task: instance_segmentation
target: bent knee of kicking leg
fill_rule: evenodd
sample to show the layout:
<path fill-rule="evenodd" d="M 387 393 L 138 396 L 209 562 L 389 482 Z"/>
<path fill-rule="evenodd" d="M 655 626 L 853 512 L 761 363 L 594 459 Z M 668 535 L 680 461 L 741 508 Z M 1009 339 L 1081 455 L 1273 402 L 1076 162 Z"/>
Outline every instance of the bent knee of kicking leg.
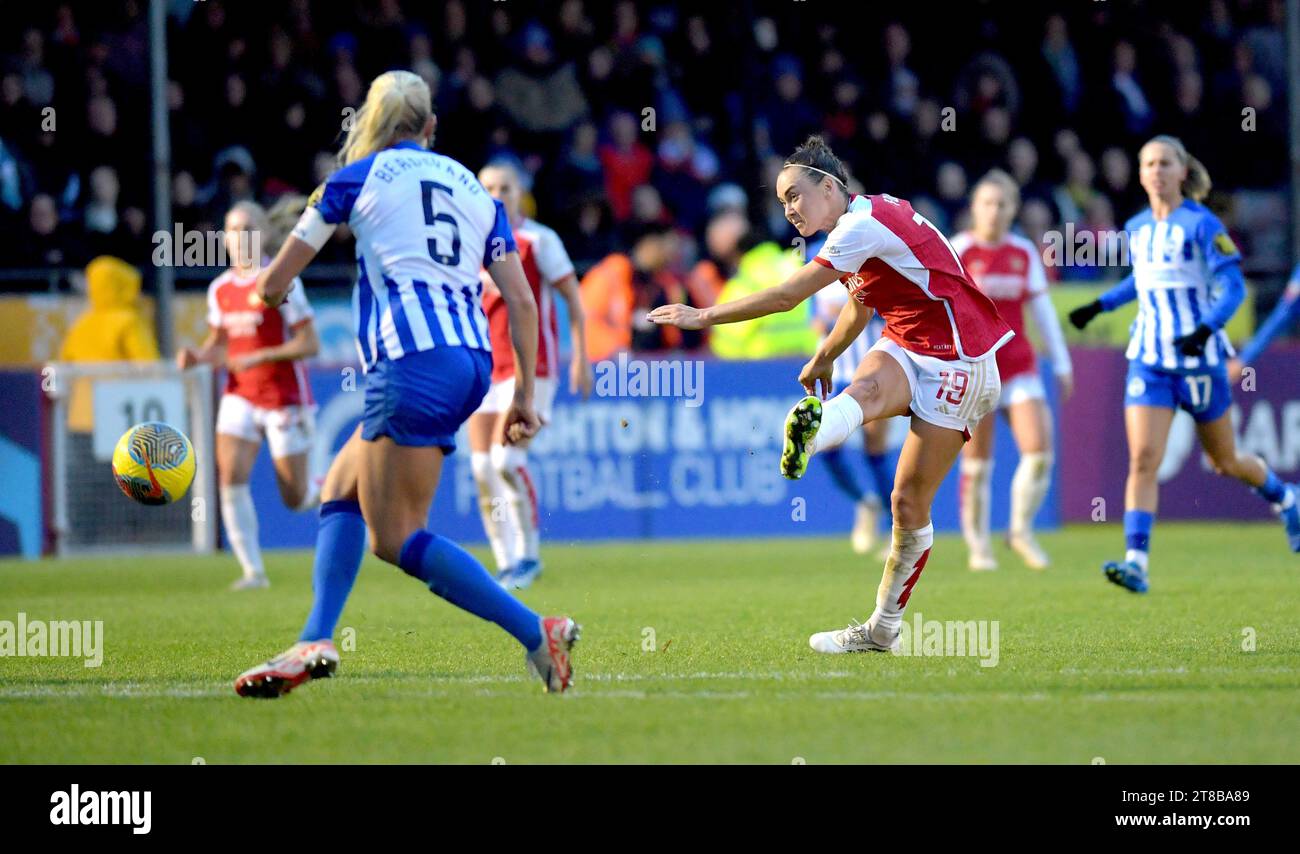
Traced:
<path fill-rule="evenodd" d="M 905 529 L 913 529 L 925 526 L 929 516 L 929 506 L 916 491 L 905 487 L 895 489 L 891 494 L 891 508 L 895 525 Z"/>
<path fill-rule="evenodd" d="M 847 386 L 844 392 L 852 397 L 860 406 L 866 419 L 869 420 L 881 411 L 884 405 L 884 393 L 879 381 L 875 376 L 864 378 L 856 379 Z"/>

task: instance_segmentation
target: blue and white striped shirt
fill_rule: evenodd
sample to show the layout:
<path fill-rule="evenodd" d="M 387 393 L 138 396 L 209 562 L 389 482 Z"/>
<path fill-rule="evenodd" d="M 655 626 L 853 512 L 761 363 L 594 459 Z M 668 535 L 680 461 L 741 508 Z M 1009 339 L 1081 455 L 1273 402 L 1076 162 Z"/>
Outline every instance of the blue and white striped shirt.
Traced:
<path fill-rule="evenodd" d="M 479 271 L 517 248 L 503 206 L 489 196 L 469 169 L 451 158 L 431 152 L 412 142 L 402 142 L 341 168 L 314 193 L 310 201 L 327 224 L 347 223 L 355 236 L 358 277 L 352 300 L 359 355 L 366 371 L 379 361 L 399 359 L 408 354 L 450 345 L 490 351 L 488 325 L 481 305 L 482 289 Z"/>
<path fill-rule="evenodd" d="M 1235 311 L 1244 295 L 1239 272 L 1240 254 L 1218 218 L 1203 205 L 1187 199 L 1165 219 L 1157 221 L 1149 209 L 1126 222 L 1133 275 L 1102 300 L 1109 310 L 1135 297 L 1139 302 L 1139 313 L 1131 329 L 1127 358 L 1158 369 L 1181 373 L 1221 367 L 1234 352 L 1222 327 Z M 1180 354 L 1173 340 L 1191 333 L 1202 323 L 1214 330 L 1201 357 Z M 1215 281 L 1221 276 L 1230 283 L 1228 289 L 1220 288 Z"/>

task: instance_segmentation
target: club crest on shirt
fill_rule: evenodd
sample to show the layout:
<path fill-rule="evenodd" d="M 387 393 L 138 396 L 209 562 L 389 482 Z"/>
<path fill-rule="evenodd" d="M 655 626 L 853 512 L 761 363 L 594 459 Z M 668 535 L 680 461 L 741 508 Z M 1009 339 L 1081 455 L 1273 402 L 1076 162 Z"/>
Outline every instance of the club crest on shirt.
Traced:
<path fill-rule="evenodd" d="M 325 183 L 321 182 L 313 191 L 308 198 L 306 204 L 307 207 L 314 207 L 318 205 L 322 197 L 325 186 Z"/>

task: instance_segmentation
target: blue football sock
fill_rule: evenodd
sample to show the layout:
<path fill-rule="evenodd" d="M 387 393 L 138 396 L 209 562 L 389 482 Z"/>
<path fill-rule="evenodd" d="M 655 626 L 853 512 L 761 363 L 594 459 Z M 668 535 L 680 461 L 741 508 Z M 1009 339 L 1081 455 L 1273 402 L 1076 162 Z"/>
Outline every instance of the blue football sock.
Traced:
<path fill-rule="evenodd" d="M 1253 490 L 1262 498 L 1272 504 L 1280 503 L 1284 500 L 1286 492 L 1285 484 L 1272 470 L 1268 469 L 1265 483 Z"/>
<path fill-rule="evenodd" d="M 890 457 L 888 453 L 875 454 L 867 453 L 866 458 L 875 488 L 886 508 L 890 507 L 890 497 L 892 492 L 895 473 L 894 466 L 890 464 Z"/>
<path fill-rule="evenodd" d="M 299 641 L 312 641 L 332 638 L 336 626 L 359 570 L 364 554 L 367 530 L 357 501 L 327 501 L 321 505 L 313 572 L 313 606 L 300 636 Z"/>
<path fill-rule="evenodd" d="M 823 458 L 828 468 L 833 481 L 838 489 L 855 502 L 861 501 L 865 496 L 840 448 L 836 447 L 822 452 L 818 455 Z"/>
<path fill-rule="evenodd" d="M 535 650 L 542 641 L 539 616 L 502 588 L 475 557 L 445 537 L 420 530 L 412 534 L 403 545 L 398 564 L 402 570 L 426 583 L 432 592 L 454 605 L 502 627 L 530 651 Z"/>
<path fill-rule="evenodd" d="M 1138 563 L 1144 571 L 1147 566 L 1147 560 L 1150 544 L 1150 537 L 1154 521 L 1154 516 L 1151 512 L 1142 510 L 1127 510 L 1124 515 L 1124 524 L 1126 544 L 1126 560 Z"/>

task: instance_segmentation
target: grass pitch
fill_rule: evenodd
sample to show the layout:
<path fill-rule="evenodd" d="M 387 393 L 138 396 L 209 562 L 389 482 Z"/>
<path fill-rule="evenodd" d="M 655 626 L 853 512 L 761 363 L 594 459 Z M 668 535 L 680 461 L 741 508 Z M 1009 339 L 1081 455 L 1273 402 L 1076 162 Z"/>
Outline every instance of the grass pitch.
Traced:
<path fill-rule="evenodd" d="M 1006 550 L 998 572 L 970 574 L 959 539 L 941 536 L 909 605 L 908 620 L 998 620 L 998 664 L 984 668 L 976 657 L 821 656 L 808 649 L 807 636 L 870 614 L 881 563 L 851 555 L 845 539 L 628 543 L 599 546 L 545 545 L 546 575 L 521 597 L 542 613 L 571 612 L 585 627 L 575 655 L 578 683 L 567 696 L 548 696 L 524 672 L 520 647 L 496 628 L 457 611 L 393 568 L 368 557 L 339 629 L 345 646 L 338 678 L 308 684 L 275 702 L 239 699 L 230 687 L 236 674 L 291 644 L 309 608 L 310 554 L 269 552 L 270 591 L 226 592 L 236 570 L 232 558 L 136 558 L 0 564 L 0 620 L 104 620 L 104 659 L 96 669 L 75 658 L 0 657 L 0 763 L 110 763 L 451 762 L 1054 763 L 1300 763 L 1300 557 L 1287 551 L 1278 525 L 1160 525 L 1155 532 L 1151 594 L 1136 597 L 1104 581 L 1100 561 L 1120 553 L 1121 535 L 1116 525 L 1079 526 L 1042 537 L 1057 563 L 1045 574 L 1028 571 Z"/>

